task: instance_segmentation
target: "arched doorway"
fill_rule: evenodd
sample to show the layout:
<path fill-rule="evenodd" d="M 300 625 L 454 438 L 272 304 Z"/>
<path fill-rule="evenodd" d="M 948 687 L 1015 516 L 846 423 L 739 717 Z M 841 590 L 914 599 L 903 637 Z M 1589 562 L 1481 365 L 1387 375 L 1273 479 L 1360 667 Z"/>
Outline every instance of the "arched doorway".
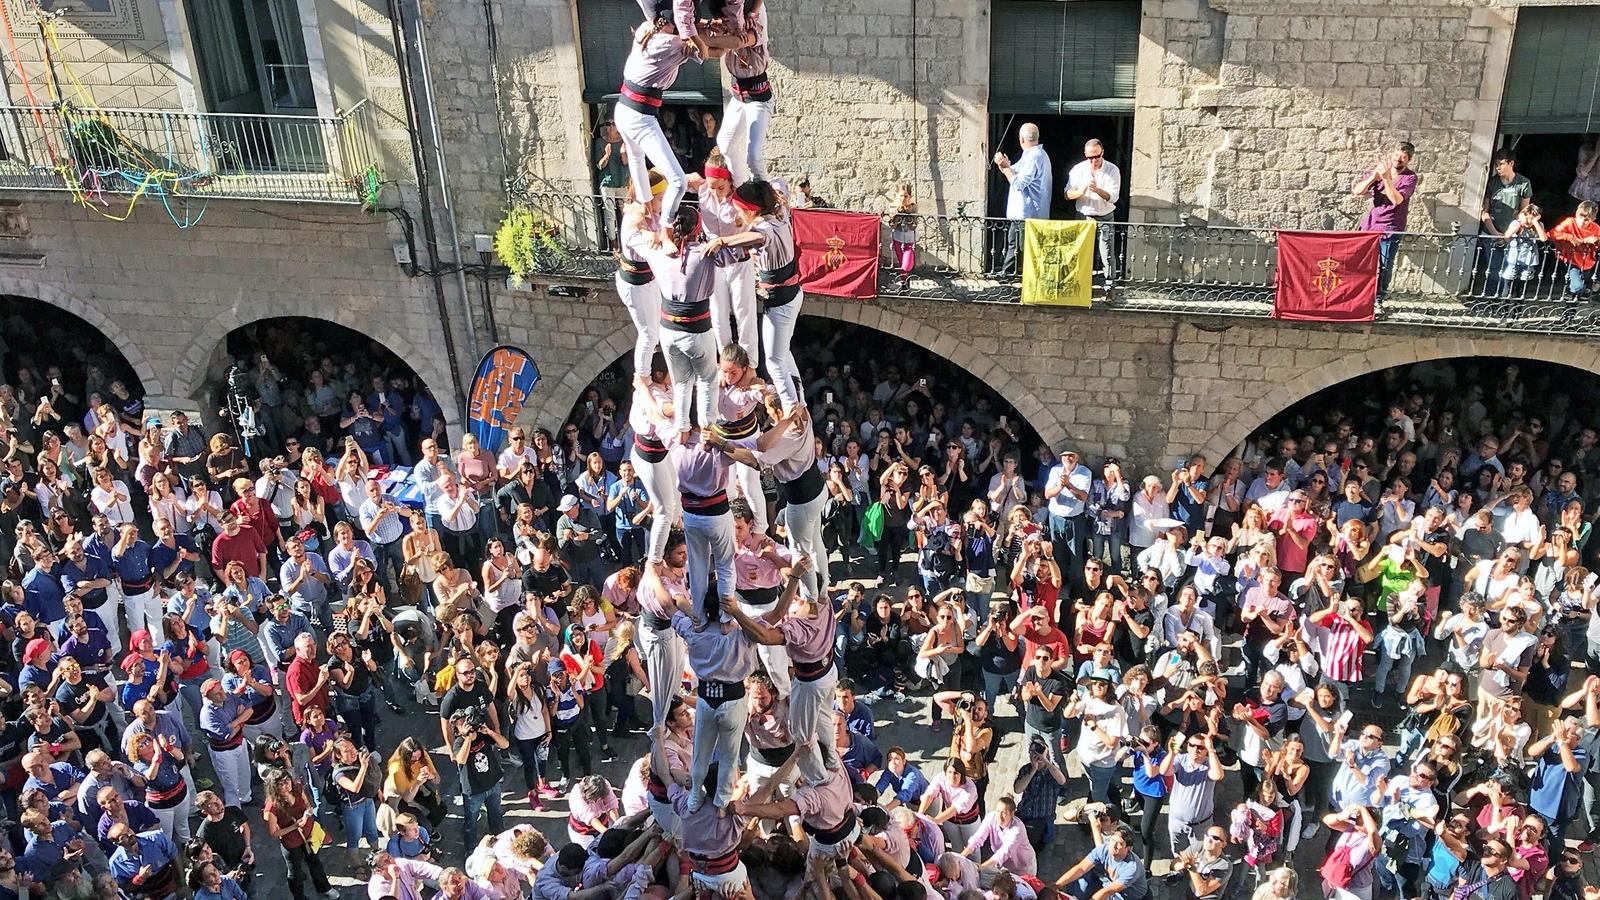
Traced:
<path fill-rule="evenodd" d="M 1462 516 L 1491 505 L 1497 517 L 1511 506 L 1507 498 L 1521 486 L 1532 490 L 1534 512 L 1552 530 L 1561 523 L 1561 509 L 1576 495 L 1590 511 L 1600 497 L 1600 374 L 1557 363 L 1499 357 L 1456 357 L 1396 366 L 1346 379 L 1292 403 L 1249 433 L 1238 454 L 1247 469 L 1240 480 L 1256 491 L 1267 482 L 1256 475 L 1281 465 L 1291 486 L 1305 486 L 1317 503 L 1319 491 L 1332 489 L 1328 501 L 1337 505 L 1343 482 L 1360 481 L 1366 502 L 1381 511 L 1383 502 L 1403 482 L 1402 499 L 1415 505 L 1415 514 L 1437 504 Z"/>
<path fill-rule="evenodd" d="M 257 441 L 261 454 L 314 447 L 326 455 L 341 454 L 346 437 L 356 437 L 373 463 L 410 464 L 416 457 L 421 438 L 433 435 L 446 445 L 446 413 L 410 360 L 373 336 L 350 327 L 308 317 L 286 316 L 257 320 L 231 330 L 217 344 L 196 394 L 209 426 Z M 257 435 L 243 435 L 230 412 L 239 408 L 241 396 L 257 404 Z M 356 416 L 358 409 L 378 417 Z"/>
<path fill-rule="evenodd" d="M 28 297 L 0 294 L 0 382 L 10 386 L 19 406 L 13 421 L 22 445 L 32 445 L 45 429 L 61 435 L 68 424 L 83 425 L 85 415 L 102 402 L 111 404 L 130 427 L 138 429 L 144 414 L 144 397 L 162 389 L 141 356 L 132 359 L 123 349 L 129 345 L 115 338 L 122 333 L 109 321 L 94 313 L 94 322 L 63 307 Z M 40 412 L 40 400 L 49 400 L 50 412 Z"/>

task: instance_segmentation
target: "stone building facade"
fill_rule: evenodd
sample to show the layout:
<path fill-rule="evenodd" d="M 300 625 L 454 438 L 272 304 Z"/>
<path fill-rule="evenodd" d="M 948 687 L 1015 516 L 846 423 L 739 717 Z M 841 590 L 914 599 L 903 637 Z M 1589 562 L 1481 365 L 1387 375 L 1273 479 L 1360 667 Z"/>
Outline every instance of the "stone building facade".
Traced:
<path fill-rule="evenodd" d="M 1141 0 L 1127 193 L 1132 220 L 1299 227 L 1349 226 L 1362 209 L 1346 190 L 1387 140 L 1411 139 L 1419 148 L 1414 227 L 1444 229 L 1476 222 L 1520 5 L 1514 0 L 1418 0 L 1403 7 L 1377 0 Z M 401 234 L 392 220 L 353 208 L 273 201 L 212 201 L 201 225 L 180 231 L 151 203 L 120 224 L 72 206 L 64 195 L 11 190 L 0 270 L 0 291 L 55 303 L 93 322 L 122 346 L 152 394 L 173 405 L 192 404 L 230 328 L 267 317 L 296 315 L 330 319 L 368 332 L 413 365 L 437 395 L 448 396 L 492 340 L 525 345 L 546 373 L 529 416 L 553 425 L 592 376 L 627 350 L 630 325 L 604 284 L 580 301 L 491 284 L 486 305 L 475 279 L 445 277 L 443 312 L 428 278 L 408 277 L 392 256 Z M 1203 447 L 1214 457 L 1297 396 L 1371 367 L 1464 354 L 1528 355 L 1600 371 L 1600 360 L 1579 341 L 1474 331 L 1459 337 L 1396 327 L 1314 328 L 1280 323 L 885 299 L 871 305 L 812 299 L 807 313 L 868 325 L 918 342 L 969 370 L 1011 400 L 1045 438 L 1154 463 Z M 815 5 L 774 2 L 770 14 L 777 106 L 767 150 L 773 173 L 810 176 L 837 206 L 879 209 L 896 183 L 910 181 L 924 213 L 981 212 L 992 181 L 991 0 L 826 0 Z M 474 235 L 492 234 L 508 203 L 508 181 L 528 192 L 587 193 L 596 110 L 582 98 L 585 25 L 576 0 L 401 1 L 413 27 L 412 60 L 426 56 L 441 145 L 419 136 L 434 182 L 430 193 L 443 259 L 475 260 Z M 385 0 L 296 0 L 321 116 L 370 100 L 388 201 L 419 215 L 407 105 Z M 63 50 L 99 104 L 204 111 L 185 10 L 198 0 L 92 0 L 106 14 L 70 13 L 62 20 Z M 46 71 L 18 0 L 3 0 L 19 25 L 20 59 L 0 47 L 9 99 L 26 103 L 17 65 L 37 88 Z M 1291 363 L 1300 376 L 1275 388 L 1257 374 Z M 459 349 L 454 372 L 442 349 L 446 328 Z M 1063 172 L 1079 148 L 1051 147 Z"/>

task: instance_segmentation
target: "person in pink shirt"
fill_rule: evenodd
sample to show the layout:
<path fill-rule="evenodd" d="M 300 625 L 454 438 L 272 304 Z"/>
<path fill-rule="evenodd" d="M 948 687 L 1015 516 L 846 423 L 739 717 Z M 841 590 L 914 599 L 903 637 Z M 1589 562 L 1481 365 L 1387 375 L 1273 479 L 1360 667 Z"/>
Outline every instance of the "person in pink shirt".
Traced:
<path fill-rule="evenodd" d="M 795 743 L 789 728 L 789 704 L 787 698 L 779 693 L 768 675 L 758 672 L 746 679 L 746 698 L 748 710 L 745 733 L 750 749 L 746 762 L 745 778 L 752 790 L 758 790 L 766 785 L 773 775 L 795 754 Z M 780 789 L 786 789 L 787 785 L 780 785 Z"/>
<path fill-rule="evenodd" d="M 670 703 L 677 692 L 686 663 L 686 648 L 682 640 L 671 628 L 671 619 L 680 599 L 690 597 L 686 571 L 687 549 L 683 536 L 674 534 L 669 538 L 663 560 L 647 564 L 641 578 L 638 595 L 641 612 L 637 636 L 638 647 L 649 683 L 654 725 L 666 722 Z"/>
<path fill-rule="evenodd" d="M 1282 573 L 1284 581 L 1290 583 L 1303 576 L 1306 570 L 1310 545 L 1319 525 L 1318 519 L 1308 511 L 1308 497 L 1304 490 L 1297 489 L 1292 491 L 1285 505 L 1274 513 L 1268 523 L 1268 529 L 1276 534 L 1276 551 L 1278 567 Z"/>
<path fill-rule="evenodd" d="M 673 385 L 665 368 L 652 362 L 648 383 L 635 383 L 628 421 L 634 434 L 634 444 L 629 457 L 653 507 L 651 525 L 646 554 L 646 562 L 659 561 L 665 552 L 669 533 L 678 517 L 680 498 L 675 466 L 670 462 L 666 440 L 673 432 Z"/>
<path fill-rule="evenodd" d="M 968 841 L 962 853 L 969 858 L 982 848 L 987 850 L 988 856 L 980 865 L 980 869 L 1003 869 L 1013 873 L 1033 876 L 1037 876 L 1037 859 L 1035 851 L 1028 841 L 1025 827 L 1015 814 L 1015 801 L 1010 797 L 1002 797 Z"/>
<path fill-rule="evenodd" d="M 837 856 L 847 853 L 860 835 L 860 825 L 855 812 L 850 778 L 842 767 L 826 770 L 820 779 L 803 778 L 791 797 L 771 801 L 770 795 L 802 756 L 798 754 L 786 763 L 763 790 L 747 799 L 736 799 L 732 805 L 737 814 L 751 818 L 776 819 L 798 816 L 803 829 L 810 839 L 809 856 Z"/>
<path fill-rule="evenodd" d="M 718 600 L 724 609 L 735 605 L 734 543 L 735 535 L 727 487 L 729 463 L 724 453 L 706 438 L 707 432 L 694 427 L 669 449 L 670 460 L 676 469 L 681 498 L 683 531 L 688 551 L 687 561 L 689 596 L 697 608 L 706 600 L 711 575 L 715 571 Z M 715 610 L 707 610 L 708 617 L 715 618 Z"/>
<path fill-rule="evenodd" d="M 570 841 L 587 847 L 596 838 L 615 823 L 619 813 L 619 802 L 613 789 L 603 776 L 591 775 L 579 779 L 572 787 L 566 799 L 569 805 L 568 836 Z"/>
<path fill-rule="evenodd" d="M 748 616 L 766 615 L 777 603 L 783 580 L 792 567 L 796 554 L 754 529 L 754 511 L 746 501 L 739 499 L 730 504 L 735 526 L 735 585 L 739 606 Z M 790 689 L 789 656 L 782 646 L 758 645 L 758 656 L 779 695 L 787 695 Z"/>
<path fill-rule="evenodd" d="M 919 811 L 925 815 L 933 814 L 933 820 L 941 826 L 950 847 L 967 847 L 979 829 L 978 791 L 976 785 L 967 775 L 965 764 L 960 759 L 950 759 L 946 763 L 943 771 L 932 779 L 921 800 Z M 937 813 L 932 812 L 937 802 L 939 809 Z"/>
<path fill-rule="evenodd" d="M 718 419 L 716 433 L 726 440 L 737 440 L 754 436 L 758 430 L 757 410 L 769 390 L 768 386 L 757 377 L 753 355 L 741 344 L 729 343 L 722 348 L 719 360 L 716 405 Z M 754 517 L 754 528 L 757 533 L 766 534 L 769 522 L 759 469 L 736 462 L 731 472 L 736 493 L 750 504 Z"/>
<path fill-rule="evenodd" d="M 742 439 L 724 450 L 736 462 L 759 468 L 771 467 L 779 492 L 786 504 L 783 515 L 790 548 L 794 554 L 825 560 L 827 555 L 821 539 L 823 507 L 826 499 L 824 480 L 817 465 L 816 446 L 809 413 L 803 404 L 796 404 L 785 411 L 775 396 L 768 396 L 766 406 L 774 425 L 757 437 Z M 824 596 L 826 586 L 826 565 L 808 571 L 802 578 L 802 591 L 809 597 Z"/>
<path fill-rule="evenodd" d="M 746 256 L 741 261 L 724 266 L 718 270 L 712 297 L 712 329 L 719 347 L 724 348 L 734 342 L 730 321 L 737 323 L 738 345 L 745 351 L 751 367 L 759 364 L 760 353 L 758 312 L 755 289 L 755 273 L 752 261 Z M 736 208 L 733 204 L 734 175 L 720 150 L 713 149 L 704 165 L 704 177 L 692 173 L 687 176 L 688 188 L 697 192 L 702 225 L 706 233 L 716 237 L 730 237 L 740 230 Z"/>

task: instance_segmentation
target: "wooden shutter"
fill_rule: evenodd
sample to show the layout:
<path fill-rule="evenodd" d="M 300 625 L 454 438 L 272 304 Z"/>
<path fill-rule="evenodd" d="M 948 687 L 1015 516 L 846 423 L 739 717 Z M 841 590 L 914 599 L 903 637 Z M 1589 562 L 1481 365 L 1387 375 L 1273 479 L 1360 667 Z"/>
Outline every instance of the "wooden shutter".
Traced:
<path fill-rule="evenodd" d="M 1600 63 L 1595 50 L 1600 44 L 1600 8 L 1591 6 L 1523 7 L 1519 11 L 1502 102 L 1500 131 L 1504 133 L 1584 133 L 1600 123 L 1597 89 L 1600 85 Z"/>
<path fill-rule="evenodd" d="M 644 21 L 637 0 L 578 0 L 578 27 L 584 79 L 583 99 L 587 102 L 609 102 L 617 98 L 624 67 L 636 29 Z M 664 95 L 665 101 L 706 105 L 720 105 L 722 101 L 721 64 L 688 62 L 682 67 L 675 83 Z"/>
<path fill-rule="evenodd" d="M 1132 114 L 1135 90 L 1140 28 L 1140 3 L 1136 0 L 994 0 L 991 30 L 990 112 L 1003 113 Z"/>

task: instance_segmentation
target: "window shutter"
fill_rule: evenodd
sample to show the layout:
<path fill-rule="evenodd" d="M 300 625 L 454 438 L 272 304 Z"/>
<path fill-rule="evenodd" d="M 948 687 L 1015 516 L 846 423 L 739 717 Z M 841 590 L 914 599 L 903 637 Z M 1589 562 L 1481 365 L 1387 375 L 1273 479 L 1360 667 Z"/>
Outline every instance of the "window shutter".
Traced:
<path fill-rule="evenodd" d="M 615 101 L 622 81 L 622 73 L 636 30 L 643 20 L 637 0 L 578 0 L 579 45 L 582 56 L 585 101 L 594 103 Z M 700 63 L 690 62 L 681 67 L 676 83 L 664 95 L 665 101 L 719 106 L 722 102 L 721 62 Z"/>
<path fill-rule="evenodd" d="M 996 0 L 991 28 L 991 113 L 1047 113 L 1132 114 L 1135 90 L 1140 28 L 1140 7 L 1137 0 Z"/>
<path fill-rule="evenodd" d="M 1600 8 L 1585 6 L 1539 7 L 1524 6 L 1519 11 L 1502 102 L 1500 130 L 1506 133 L 1579 133 L 1591 130 L 1599 119 L 1600 106 L 1597 102 L 1597 78 L 1600 74 L 1600 63 L 1594 48 L 1600 45 Z"/>

